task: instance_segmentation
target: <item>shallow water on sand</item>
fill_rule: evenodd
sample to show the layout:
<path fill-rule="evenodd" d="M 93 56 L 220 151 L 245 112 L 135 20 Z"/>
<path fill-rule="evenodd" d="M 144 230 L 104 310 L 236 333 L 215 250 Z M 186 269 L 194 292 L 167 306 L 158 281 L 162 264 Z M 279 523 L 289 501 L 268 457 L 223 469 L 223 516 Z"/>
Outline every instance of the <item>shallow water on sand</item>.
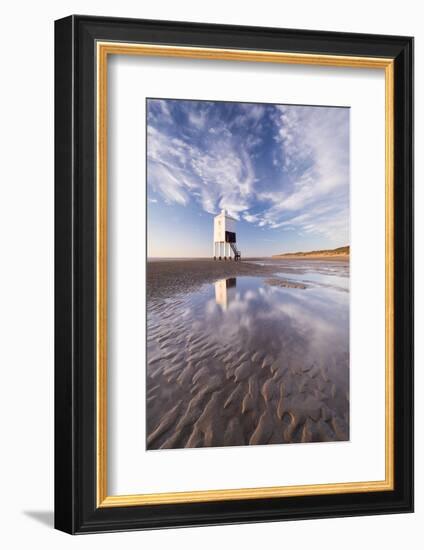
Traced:
<path fill-rule="evenodd" d="M 149 301 L 147 339 L 148 346 L 147 387 L 147 449 L 348 440 L 349 436 L 349 268 L 348 262 L 276 262 L 278 275 L 271 278 L 243 276 L 221 279 L 212 284 L 205 284 L 197 291 Z"/>

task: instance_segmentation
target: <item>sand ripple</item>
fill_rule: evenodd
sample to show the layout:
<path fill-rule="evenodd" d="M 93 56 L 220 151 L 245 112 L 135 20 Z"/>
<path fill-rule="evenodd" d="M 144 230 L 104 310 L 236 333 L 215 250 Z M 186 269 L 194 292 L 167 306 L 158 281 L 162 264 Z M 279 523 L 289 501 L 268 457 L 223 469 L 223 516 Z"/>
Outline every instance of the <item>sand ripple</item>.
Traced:
<path fill-rule="evenodd" d="M 210 295 L 199 290 L 198 295 L 176 296 L 165 298 L 161 295 L 150 297 L 148 304 L 147 429 L 147 449 L 270 444 L 345 440 L 349 439 L 348 396 L 348 350 L 346 345 L 333 346 L 330 352 L 325 345 L 321 346 L 311 327 L 275 310 L 272 303 L 262 302 L 255 305 L 255 312 L 261 311 L 261 317 L 253 319 L 248 300 L 246 308 L 238 314 L 235 306 L 231 312 L 224 313 L 210 305 Z M 309 291 L 299 287 L 288 290 L 304 294 Z M 212 317 L 207 319 L 204 311 L 209 306 Z M 280 292 L 268 287 L 268 292 Z M 258 295 L 255 299 L 265 300 Z"/>

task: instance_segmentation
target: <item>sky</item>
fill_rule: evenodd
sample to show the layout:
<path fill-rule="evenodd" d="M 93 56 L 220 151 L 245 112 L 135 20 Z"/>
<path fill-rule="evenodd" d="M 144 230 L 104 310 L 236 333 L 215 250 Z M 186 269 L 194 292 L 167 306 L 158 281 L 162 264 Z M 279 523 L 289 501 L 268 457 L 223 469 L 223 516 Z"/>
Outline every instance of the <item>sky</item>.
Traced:
<path fill-rule="evenodd" d="M 213 245 L 213 217 L 223 209 L 236 219 L 237 244 L 243 256 L 268 256 L 280 253 L 333 248 L 349 244 L 349 109 L 344 107 L 325 107 L 166 99 L 147 99 L 147 236 L 149 257 L 212 257 Z"/>

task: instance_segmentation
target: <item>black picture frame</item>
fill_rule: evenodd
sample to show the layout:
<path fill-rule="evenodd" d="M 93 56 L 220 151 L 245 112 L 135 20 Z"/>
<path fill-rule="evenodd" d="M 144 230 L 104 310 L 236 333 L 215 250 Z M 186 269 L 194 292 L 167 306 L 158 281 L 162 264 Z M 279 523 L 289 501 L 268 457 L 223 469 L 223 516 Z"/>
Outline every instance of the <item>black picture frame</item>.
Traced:
<path fill-rule="evenodd" d="M 55 22 L 55 528 L 72 534 L 160 528 L 396 513 L 413 511 L 413 39 L 408 37 L 172 22 L 72 15 Z M 139 506 L 97 507 L 96 490 L 96 161 L 95 43 L 100 40 L 160 44 L 310 53 L 340 56 L 381 57 L 394 59 L 394 442 L 394 490 L 372 492 Z"/>

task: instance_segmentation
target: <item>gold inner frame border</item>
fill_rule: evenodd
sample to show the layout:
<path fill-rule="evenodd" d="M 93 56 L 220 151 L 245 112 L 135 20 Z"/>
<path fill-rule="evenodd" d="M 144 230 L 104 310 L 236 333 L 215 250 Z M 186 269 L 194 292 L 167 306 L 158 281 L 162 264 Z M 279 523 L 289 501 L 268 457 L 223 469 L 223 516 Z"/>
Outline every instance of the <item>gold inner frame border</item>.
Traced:
<path fill-rule="evenodd" d="M 96 46 L 97 78 L 96 100 L 97 104 L 97 141 L 96 158 L 97 174 L 96 179 L 97 201 L 96 207 L 97 221 L 96 225 L 97 239 L 96 270 L 97 277 L 96 316 L 97 324 L 96 347 L 96 380 L 97 384 L 96 439 L 97 507 L 140 506 L 144 505 L 184 503 L 333 494 L 358 493 L 394 490 L 394 256 L 394 60 L 390 58 L 379 58 L 228 49 L 156 45 L 149 44 L 97 41 Z M 257 62 L 340 67 L 383 69 L 385 73 L 385 476 L 385 480 L 321 484 L 227 489 L 108 496 L 107 484 L 107 256 L 107 74 L 108 55 L 128 55 Z"/>

